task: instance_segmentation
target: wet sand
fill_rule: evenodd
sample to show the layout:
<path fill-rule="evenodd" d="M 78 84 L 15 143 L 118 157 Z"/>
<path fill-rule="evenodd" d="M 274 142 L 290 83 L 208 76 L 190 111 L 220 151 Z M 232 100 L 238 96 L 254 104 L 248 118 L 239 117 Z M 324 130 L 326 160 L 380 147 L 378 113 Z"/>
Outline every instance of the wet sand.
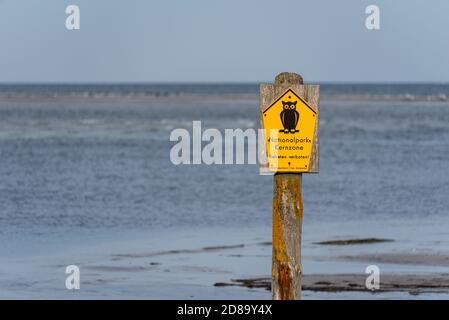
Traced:
<path fill-rule="evenodd" d="M 352 274 L 304 274 L 302 280 L 302 287 L 304 291 L 323 292 L 376 292 L 380 293 L 391 292 L 404 292 L 414 295 L 429 293 L 449 293 L 449 273 L 409 274 L 381 274 L 381 285 L 379 289 L 371 291 L 367 289 L 365 283 L 367 274 Z M 386 263 L 400 265 L 420 265 L 449 267 L 449 255 L 443 254 L 378 253 L 373 255 L 362 254 L 338 257 L 337 260 L 376 263 Z M 213 252 L 221 254 L 231 251 L 227 256 L 245 258 L 244 254 L 231 253 L 233 250 L 246 248 L 244 244 L 222 245 L 194 249 L 174 250 L 136 254 L 120 255 L 114 255 L 114 259 L 123 259 L 153 257 L 159 257 L 168 255 L 203 254 Z M 234 286 L 253 289 L 271 290 L 271 277 L 267 277 L 239 279 L 231 279 L 227 282 L 215 282 L 214 287 L 225 287 Z M 395 240 L 370 238 L 368 239 L 344 239 L 318 242 L 317 244 L 324 245 L 348 246 L 358 244 L 369 244 L 387 242 L 391 242 Z M 188 271 L 219 273 L 218 269 L 199 267 L 183 268 Z M 253 244 L 248 246 L 272 246 L 270 241 Z M 95 269 L 105 271 L 118 269 L 103 266 Z M 129 268 L 128 271 L 142 271 L 142 268 Z M 161 265 L 158 263 L 150 263 L 150 265 Z"/>
<path fill-rule="evenodd" d="M 449 255 L 445 254 L 435 254 L 415 253 L 417 254 L 409 253 L 378 253 L 376 254 L 365 254 L 342 256 L 338 259 L 348 261 L 359 261 L 364 262 L 398 264 L 415 265 L 434 266 L 449 267 Z"/>
<path fill-rule="evenodd" d="M 381 288 L 371 291 L 372 293 L 399 292 L 405 292 L 413 295 L 417 295 L 427 293 L 449 293 L 449 274 L 385 274 L 381 276 Z M 365 287 L 366 276 L 359 274 L 323 274 L 309 275 L 305 274 L 302 279 L 302 288 L 304 291 L 325 292 L 334 292 L 334 293 L 347 291 L 360 292 L 371 292 Z M 215 286 L 220 287 L 233 286 L 237 286 L 249 288 L 259 288 L 267 290 L 271 290 L 271 278 L 265 278 L 243 279 L 235 279 L 230 282 L 224 283 L 216 283 Z"/>
<path fill-rule="evenodd" d="M 229 262 L 221 264 L 221 268 L 201 266 L 174 265 L 168 266 L 165 258 L 170 255 L 172 259 L 183 261 L 196 255 L 208 255 L 211 259 L 228 260 L 238 258 L 242 262 L 254 256 L 255 247 L 265 252 L 260 258 L 268 259 L 271 248 L 271 242 L 265 241 L 249 244 L 218 245 L 193 249 L 184 249 L 128 254 L 112 254 L 112 260 L 127 264 L 136 259 L 140 260 L 149 258 L 165 262 L 148 262 L 146 267 L 127 267 L 93 266 L 87 268 L 103 272 L 120 271 L 136 272 L 162 269 L 167 273 L 195 273 L 204 281 L 204 274 L 210 274 L 208 279 L 212 279 L 218 275 L 229 280 L 212 283 L 205 283 L 205 285 L 212 285 L 217 288 L 236 287 L 244 289 L 271 291 L 271 280 L 269 276 L 242 278 L 235 278 L 235 272 L 225 270 Z M 449 273 L 434 273 L 381 273 L 380 280 L 381 284 L 379 289 L 371 290 L 367 289 L 365 283 L 367 274 L 361 273 L 355 273 L 333 274 L 329 273 L 315 274 L 304 273 L 302 280 L 303 291 L 332 293 L 353 292 L 356 298 L 358 293 L 405 293 L 412 296 L 427 294 L 449 294 Z M 373 254 L 360 254 L 336 256 L 332 260 L 352 263 L 357 262 L 363 262 L 371 264 L 391 264 L 400 267 L 400 265 L 445 267 L 449 266 L 449 255 L 440 253 L 379 253 Z M 353 238 L 318 242 L 314 244 L 325 246 L 344 246 L 363 245 L 368 247 L 372 244 L 388 242 L 395 242 L 391 239 L 381 239 L 373 238 L 361 239 Z M 305 260 L 327 261 L 329 256 L 315 256 L 313 257 L 305 257 Z"/>
<path fill-rule="evenodd" d="M 113 241 L 109 233 L 101 236 L 97 233 L 83 243 L 59 243 L 52 250 L 47 241 L 30 248 L 27 256 L 12 253 L 0 260 L 0 286 L 6 289 L 0 292 L 0 298 L 105 299 L 271 299 L 270 278 L 272 247 L 269 238 L 270 228 L 238 229 L 220 228 L 189 230 L 168 230 L 119 235 Z M 377 237 L 352 237 L 323 236 L 316 231 L 305 239 L 303 251 L 303 299 L 449 299 L 449 256 L 445 243 L 435 246 L 432 238 L 422 243 L 409 243 L 379 232 Z M 81 273 L 81 290 L 71 291 L 65 289 L 65 267 L 71 264 L 79 265 Z M 373 292 L 364 287 L 366 279 L 365 268 L 372 263 L 380 267 L 380 289 Z M 342 229 L 334 228 L 342 235 Z"/>

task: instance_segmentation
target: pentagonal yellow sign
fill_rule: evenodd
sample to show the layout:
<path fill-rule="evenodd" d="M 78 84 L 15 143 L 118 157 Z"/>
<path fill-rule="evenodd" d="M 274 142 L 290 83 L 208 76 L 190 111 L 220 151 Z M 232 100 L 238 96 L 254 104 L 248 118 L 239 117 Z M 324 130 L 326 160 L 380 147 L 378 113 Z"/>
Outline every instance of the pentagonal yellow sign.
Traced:
<path fill-rule="evenodd" d="M 302 98 L 290 88 L 278 98 L 262 112 L 262 119 L 265 131 L 265 137 L 269 170 L 275 172 L 308 172 L 310 164 L 316 124 L 317 115 L 317 111 L 313 108 Z"/>

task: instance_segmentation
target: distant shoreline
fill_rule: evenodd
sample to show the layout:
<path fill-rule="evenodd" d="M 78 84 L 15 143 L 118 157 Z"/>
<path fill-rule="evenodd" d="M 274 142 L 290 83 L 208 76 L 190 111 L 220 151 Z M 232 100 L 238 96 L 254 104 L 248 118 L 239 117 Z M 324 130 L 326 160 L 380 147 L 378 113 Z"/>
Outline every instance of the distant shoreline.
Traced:
<path fill-rule="evenodd" d="M 209 94 L 187 93 L 170 93 L 166 92 L 156 93 L 136 93 L 122 94 L 102 92 L 92 92 L 52 93 L 31 93 L 27 92 L 13 93 L 4 93 L 0 92 L 0 102 L 12 102 L 10 101 L 25 102 L 54 101 L 84 101 L 88 102 L 103 101 L 149 101 L 180 101 L 211 100 L 231 101 L 235 100 L 246 101 L 258 101 L 259 97 L 258 94 L 252 94 L 244 93 L 240 94 L 232 93 L 213 93 Z M 374 95 L 370 94 L 358 95 L 338 94 L 328 95 L 322 94 L 321 101 L 347 101 L 362 102 L 366 101 L 377 102 L 432 102 L 445 103 L 449 102 L 449 96 L 445 94 L 427 95 L 399 94 L 401 95 Z"/>
<path fill-rule="evenodd" d="M 19 99 L 52 99 L 61 98 L 65 99 L 72 98 L 78 99 L 131 98 L 145 99 L 150 98 L 164 98 L 181 97 L 182 99 L 211 97 L 223 99 L 258 99 L 259 91 L 259 84 L 255 83 L 237 84 L 227 83 L 221 84 L 217 83 L 207 84 L 179 84 L 173 83 L 171 84 L 0 84 L 0 100 Z M 321 83 L 320 88 L 322 100 L 364 100 L 379 101 L 383 100 L 390 101 L 438 101 L 443 102 L 448 101 L 449 91 L 449 84 L 437 83 L 425 83 L 421 84 L 405 83 L 340 83 L 336 84 L 328 83 Z"/>

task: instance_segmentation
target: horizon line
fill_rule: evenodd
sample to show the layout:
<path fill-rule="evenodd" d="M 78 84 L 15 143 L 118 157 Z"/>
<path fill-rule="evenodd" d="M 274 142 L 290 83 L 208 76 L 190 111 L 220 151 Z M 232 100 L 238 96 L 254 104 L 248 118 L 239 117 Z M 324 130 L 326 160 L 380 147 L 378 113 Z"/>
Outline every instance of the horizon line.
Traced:
<path fill-rule="evenodd" d="M 102 82 L 98 81 L 60 82 L 40 82 L 42 81 L 34 82 L 29 82 L 22 81 L 18 82 L 0 82 L 0 86 L 23 86 L 40 85 L 47 86 L 66 85 L 70 86 L 85 85 L 256 85 L 268 83 L 273 83 L 273 81 L 262 81 L 258 82 L 242 81 L 193 81 L 189 82 L 183 81 L 163 81 L 159 82 L 147 81 L 149 82 L 138 81 L 134 82 L 130 81 L 106 81 Z M 311 84 L 328 85 L 430 85 L 449 85 L 449 81 L 320 81 L 305 81 L 305 85 Z"/>

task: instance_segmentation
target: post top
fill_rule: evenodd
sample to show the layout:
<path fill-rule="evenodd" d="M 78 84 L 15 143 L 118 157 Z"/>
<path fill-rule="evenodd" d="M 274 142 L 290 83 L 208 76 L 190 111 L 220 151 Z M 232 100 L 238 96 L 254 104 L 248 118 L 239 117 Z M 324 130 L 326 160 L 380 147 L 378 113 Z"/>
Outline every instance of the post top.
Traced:
<path fill-rule="evenodd" d="M 302 76 L 296 73 L 287 72 L 283 72 L 283 73 L 278 74 L 275 79 L 275 83 L 278 84 L 303 84 L 303 80 Z"/>

